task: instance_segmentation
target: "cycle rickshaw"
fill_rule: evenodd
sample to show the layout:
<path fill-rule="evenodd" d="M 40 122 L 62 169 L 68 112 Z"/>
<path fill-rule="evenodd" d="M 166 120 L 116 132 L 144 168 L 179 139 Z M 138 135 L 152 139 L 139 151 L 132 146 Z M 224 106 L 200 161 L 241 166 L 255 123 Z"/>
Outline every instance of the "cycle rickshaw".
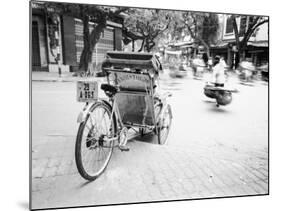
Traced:
<path fill-rule="evenodd" d="M 77 100 L 81 102 L 87 103 L 78 117 L 79 127 L 76 140 L 75 153 L 76 164 L 79 172 L 82 177 L 90 181 L 94 180 L 103 173 L 109 162 L 114 147 L 117 147 L 123 151 L 129 150 L 127 146 L 128 134 L 131 129 L 136 131 L 142 135 L 147 131 L 155 133 L 159 144 L 165 144 L 170 129 L 172 118 L 171 108 L 167 101 L 167 97 L 171 96 L 170 92 L 160 95 L 157 89 L 159 88 L 158 79 L 161 64 L 155 55 L 148 53 L 141 53 L 112 51 L 106 53 L 106 57 L 102 64 L 102 70 L 106 75 L 107 83 L 101 84 L 100 89 L 97 82 L 93 81 L 81 81 L 77 83 Z M 98 97 L 98 92 L 101 88 L 109 99 L 102 99 Z"/>

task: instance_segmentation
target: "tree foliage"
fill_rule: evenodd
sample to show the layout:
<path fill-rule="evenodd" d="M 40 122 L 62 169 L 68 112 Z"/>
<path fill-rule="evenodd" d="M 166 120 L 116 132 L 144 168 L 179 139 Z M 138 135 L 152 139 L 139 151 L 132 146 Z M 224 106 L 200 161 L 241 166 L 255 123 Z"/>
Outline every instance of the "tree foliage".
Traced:
<path fill-rule="evenodd" d="M 198 43 L 204 45 L 208 55 L 209 57 L 209 47 L 216 39 L 219 26 L 219 22 L 217 14 L 212 13 L 192 12 L 183 12 L 182 15 L 182 19 L 184 26 L 188 31 L 193 40 Z"/>
<path fill-rule="evenodd" d="M 141 48 L 137 51 L 144 51 L 150 52 L 156 44 L 155 39 L 165 32 L 169 28 L 171 21 L 171 15 L 169 11 L 153 9 L 136 9 L 134 8 L 127 11 L 128 15 L 124 22 L 124 26 L 123 33 L 125 40 L 128 44 L 130 41 L 141 40 L 142 42 Z"/>

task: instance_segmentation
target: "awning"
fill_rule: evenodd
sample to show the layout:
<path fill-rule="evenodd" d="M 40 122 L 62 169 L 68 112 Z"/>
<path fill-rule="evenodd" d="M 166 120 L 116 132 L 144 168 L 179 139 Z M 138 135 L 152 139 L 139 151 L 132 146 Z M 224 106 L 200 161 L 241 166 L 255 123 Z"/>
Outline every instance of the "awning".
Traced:
<path fill-rule="evenodd" d="M 189 42 L 185 41 L 186 42 L 179 42 L 171 44 L 169 44 L 169 46 L 174 47 L 186 48 L 187 47 L 194 47 L 194 42 L 190 42 L 189 40 Z"/>
<path fill-rule="evenodd" d="M 182 51 L 175 51 L 165 50 L 166 55 L 167 54 L 174 55 L 178 55 L 182 54 Z"/>
<path fill-rule="evenodd" d="M 251 41 L 247 43 L 247 45 L 257 47 L 268 47 L 268 41 L 261 41 L 253 42 Z"/>
<path fill-rule="evenodd" d="M 216 48 L 220 49 L 224 48 L 228 48 L 229 43 L 227 42 L 223 42 L 223 41 L 215 45 L 211 45 L 210 47 L 214 49 L 218 49 Z"/>
<path fill-rule="evenodd" d="M 248 41 L 247 45 L 249 46 L 260 47 L 268 47 L 268 41 L 264 40 L 265 41 Z M 213 49 L 217 49 L 228 48 L 229 44 L 229 43 L 233 43 L 233 41 L 227 41 L 229 42 L 223 41 L 220 42 L 215 45 L 213 45 L 209 46 Z M 235 43 L 234 44 L 235 46 Z"/>

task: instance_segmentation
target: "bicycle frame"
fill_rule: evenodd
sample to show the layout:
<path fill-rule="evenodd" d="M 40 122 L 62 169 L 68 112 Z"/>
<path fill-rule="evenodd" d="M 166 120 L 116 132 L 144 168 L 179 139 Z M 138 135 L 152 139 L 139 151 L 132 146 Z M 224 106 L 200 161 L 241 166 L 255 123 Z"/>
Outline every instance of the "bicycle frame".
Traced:
<path fill-rule="evenodd" d="M 111 108 L 112 106 L 112 110 L 110 116 L 110 127 L 111 127 L 115 116 L 115 120 L 117 124 L 117 130 L 113 137 L 109 138 L 105 137 L 104 140 L 109 142 L 112 141 L 116 141 L 119 137 L 119 133 L 122 128 L 125 127 L 125 126 L 121 120 L 121 117 L 119 109 L 114 99 L 111 99 L 109 100 L 113 102 L 111 107 L 109 102 L 105 100 L 98 100 L 108 105 L 110 105 Z M 97 102 L 97 101 L 90 103 L 88 102 L 86 103 L 83 109 L 79 114 L 77 120 L 78 123 L 80 123 L 84 122 L 88 113 L 90 113 L 90 109 L 93 104 Z"/>
<path fill-rule="evenodd" d="M 121 120 L 120 112 L 118 107 L 114 99 L 115 98 L 111 99 L 110 99 L 113 103 L 112 107 L 112 111 L 110 117 L 110 127 L 114 126 L 112 125 L 114 120 L 114 115 L 116 119 L 115 120 L 117 125 L 117 129 L 116 134 L 114 134 L 112 138 L 108 138 L 106 137 L 105 136 L 104 141 L 115 141 L 119 139 L 119 133 L 124 126 L 123 122 Z"/>

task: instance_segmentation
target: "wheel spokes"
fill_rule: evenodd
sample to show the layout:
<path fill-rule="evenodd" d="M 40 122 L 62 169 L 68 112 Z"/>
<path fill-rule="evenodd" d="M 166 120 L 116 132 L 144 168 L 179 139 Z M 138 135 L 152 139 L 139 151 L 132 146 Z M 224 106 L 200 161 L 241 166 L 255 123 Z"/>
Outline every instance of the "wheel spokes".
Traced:
<path fill-rule="evenodd" d="M 169 132 L 171 121 L 171 117 L 168 109 L 164 112 L 163 119 L 159 122 L 161 122 L 160 125 L 160 140 L 161 144 L 164 144 L 165 143 Z"/>
<path fill-rule="evenodd" d="M 81 150 L 81 158 L 85 171 L 90 175 L 98 175 L 106 166 L 111 154 L 112 149 L 109 147 L 113 144 L 111 142 L 107 142 L 100 140 L 102 136 L 108 136 L 110 132 L 109 130 L 110 126 L 110 119 L 109 112 L 105 108 L 101 107 L 97 107 L 96 109 L 91 112 L 89 117 L 86 122 L 82 137 Z M 90 146 L 85 143 L 91 141 Z"/>

